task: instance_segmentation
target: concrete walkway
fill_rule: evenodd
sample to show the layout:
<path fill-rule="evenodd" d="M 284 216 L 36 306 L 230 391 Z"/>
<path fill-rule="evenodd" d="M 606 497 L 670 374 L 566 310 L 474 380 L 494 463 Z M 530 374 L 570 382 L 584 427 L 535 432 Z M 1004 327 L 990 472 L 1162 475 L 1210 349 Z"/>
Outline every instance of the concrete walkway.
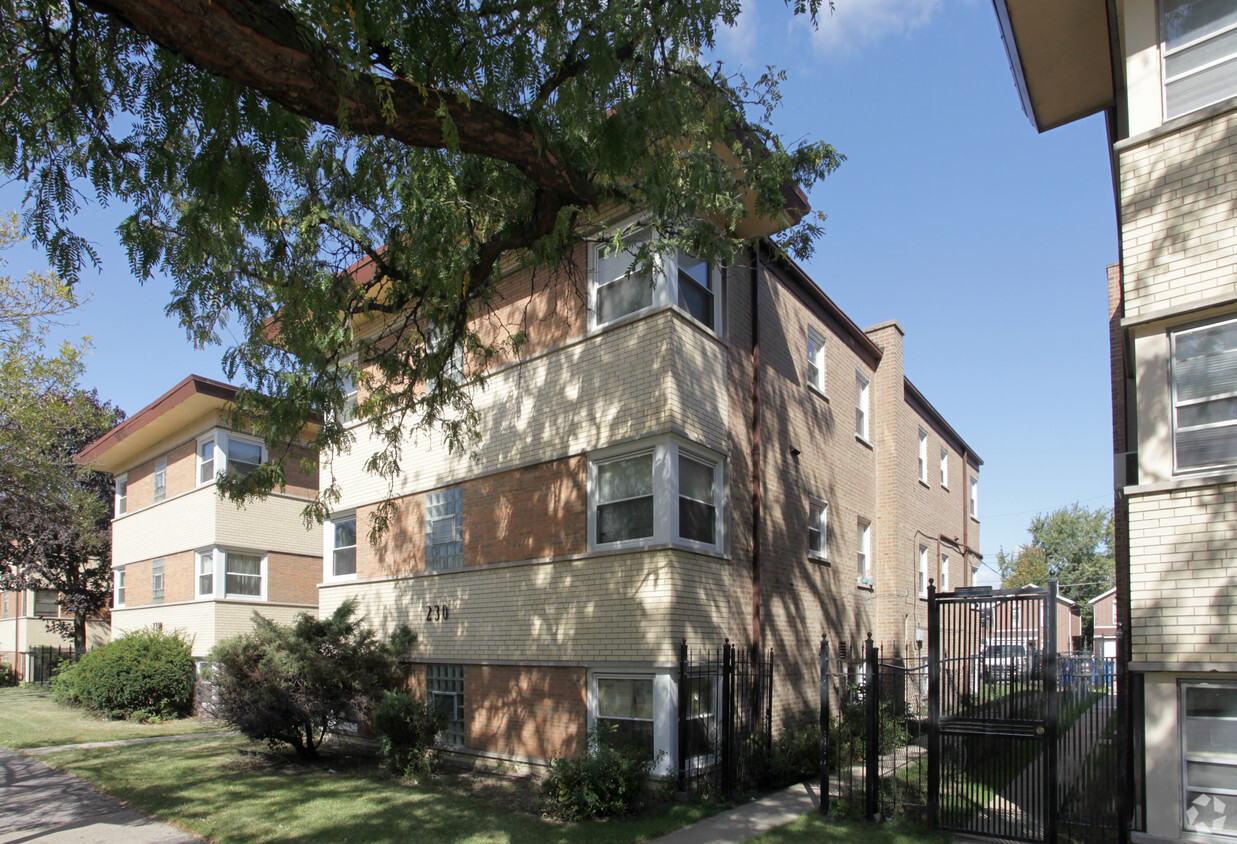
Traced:
<path fill-rule="evenodd" d="M 28 756 L 0 747 L 0 844 L 23 844 L 28 841 L 43 844 L 67 844 L 71 842 L 142 844 L 150 842 L 179 842 L 185 844 L 201 844 L 202 840 L 174 827 L 155 820 L 130 808 L 78 778 L 56 770 Z M 41 753 L 64 748 L 42 748 Z"/>
<path fill-rule="evenodd" d="M 805 813 L 820 810 L 819 782 L 814 781 L 795 785 L 784 790 L 753 800 L 652 841 L 650 844 L 729 844 L 745 841 L 776 827 L 789 823 Z"/>

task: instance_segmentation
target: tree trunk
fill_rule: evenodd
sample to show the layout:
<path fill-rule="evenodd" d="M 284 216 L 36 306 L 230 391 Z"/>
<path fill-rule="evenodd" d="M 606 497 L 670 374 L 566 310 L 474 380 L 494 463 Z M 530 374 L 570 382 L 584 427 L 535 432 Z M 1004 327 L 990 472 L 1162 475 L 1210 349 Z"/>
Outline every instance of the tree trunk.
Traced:
<path fill-rule="evenodd" d="M 77 613 L 74 617 L 74 625 L 73 646 L 76 654 L 84 653 L 86 649 L 86 642 L 87 626 L 85 614 Z"/>

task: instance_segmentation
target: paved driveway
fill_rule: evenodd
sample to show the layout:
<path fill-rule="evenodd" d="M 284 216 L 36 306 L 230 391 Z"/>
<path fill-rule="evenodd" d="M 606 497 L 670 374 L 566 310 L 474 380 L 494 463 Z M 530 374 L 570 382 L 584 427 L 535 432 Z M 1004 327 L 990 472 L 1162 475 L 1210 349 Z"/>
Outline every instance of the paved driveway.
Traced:
<path fill-rule="evenodd" d="M 183 842 L 187 844 L 201 844 L 202 840 L 131 809 L 80 779 L 53 769 L 34 759 L 0 747 L 0 844 L 84 842 L 95 844 L 145 844 L 149 842 Z"/>

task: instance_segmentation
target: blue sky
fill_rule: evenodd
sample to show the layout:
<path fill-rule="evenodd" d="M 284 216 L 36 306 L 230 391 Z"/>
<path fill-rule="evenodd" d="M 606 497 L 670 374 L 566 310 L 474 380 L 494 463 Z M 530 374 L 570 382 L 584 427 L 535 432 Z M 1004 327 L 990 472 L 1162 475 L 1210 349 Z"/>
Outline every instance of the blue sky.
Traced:
<path fill-rule="evenodd" d="M 906 330 L 906 374 L 986 462 L 981 473 L 981 543 L 988 561 L 1028 540 L 1025 528 L 1034 514 L 1079 501 L 1088 506 L 1111 506 L 1112 457 L 1105 267 L 1117 259 L 1115 211 L 1103 120 L 1099 115 L 1039 136 L 1022 113 L 989 0 L 840 0 L 815 31 L 777 0 L 746 0 L 738 28 L 723 33 L 716 53 L 731 67 L 757 77 L 769 63 L 788 72 L 774 126 L 786 140 L 822 139 L 848 156 L 843 168 L 811 192 L 812 206 L 827 213 L 826 233 L 806 267 L 821 287 L 862 327 L 896 317 Z M 112 234 L 122 212 L 92 207 L 83 215 L 80 231 L 100 245 L 104 263 L 101 273 L 87 272 L 79 291 L 91 299 L 77 314 L 73 332 L 90 335 L 94 345 L 84 382 L 132 414 L 191 372 L 221 379 L 220 347 L 194 351 L 176 321 L 165 316 L 169 284 L 137 284 Z M 41 255 L 17 248 L 7 254 L 6 274 L 43 266 Z M 19 208 L 21 187 L 0 187 L 0 210 Z"/>

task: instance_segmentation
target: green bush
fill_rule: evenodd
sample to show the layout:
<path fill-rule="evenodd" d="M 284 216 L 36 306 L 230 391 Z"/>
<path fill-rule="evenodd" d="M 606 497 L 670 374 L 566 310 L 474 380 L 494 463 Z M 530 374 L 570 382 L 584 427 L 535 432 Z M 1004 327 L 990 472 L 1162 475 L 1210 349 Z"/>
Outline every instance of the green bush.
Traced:
<path fill-rule="evenodd" d="M 187 716 L 191 710 L 194 678 L 194 666 L 189 643 L 182 632 L 165 633 L 154 628 L 130 632 L 106 645 L 85 654 L 75 666 L 62 666 L 53 677 L 53 696 L 59 703 L 76 703 L 105 717 L 124 718 L 138 711 L 165 718 Z"/>
<path fill-rule="evenodd" d="M 441 709 L 426 699 L 404 692 L 387 692 L 374 708 L 371 715 L 371 725 L 378 736 L 381 747 L 392 772 L 402 776 L 410 776 L 428 769 L 429 754 L 438 733 L 447 726 L 447 720 Z"/>
<path fill-rule="evenodd" d="M 266 741 L 273 749 L 287 743 L 301 758 L 312 758 L 332 724 L 367 714 L 378 696 L 397 685 L 399 672 L 398 657 L 415 643 L 415 634 L 405 627 L 396 631 L 390 643 L 382 642 L 357 614 L 355 598 L 343 602 L 332 615 L 318 620 L 302 612 L 291 625 L 280 624 L 253 613 L 253 631 L 217 643 L 211 654 L 218 693 L 217 714 L 253 741 Z"/>
<path fill-rule="evenodd" d="M 18 685 L 18 679 L 14 667 L 5 662 L 0 661 L 0 687 L 12 687 Z"/>
<path fill-rule="evenodd" d="M 819 716 L 815 710 L 805 710 L 796 718 L 788 720 L 771 744 L 767 744 L 762 736 L 751 736 L 744 747 L 743 765 L 757 791 L 772 791 L 817 776 L 819 772 L 820 739 Z"/>
<path fill-rule="evenodd" d="M 590 732 L 585 749 L 579 753 L 551 759 L 547 776 L 541 785 L 550 813 L 566 820 L 575 821 L 589 818 L 629 814 L 639 808 L 648 788 L 648 777 L 657 760 L 649 759 L 642 750 L 613 747 L 596 732 Z"/>

